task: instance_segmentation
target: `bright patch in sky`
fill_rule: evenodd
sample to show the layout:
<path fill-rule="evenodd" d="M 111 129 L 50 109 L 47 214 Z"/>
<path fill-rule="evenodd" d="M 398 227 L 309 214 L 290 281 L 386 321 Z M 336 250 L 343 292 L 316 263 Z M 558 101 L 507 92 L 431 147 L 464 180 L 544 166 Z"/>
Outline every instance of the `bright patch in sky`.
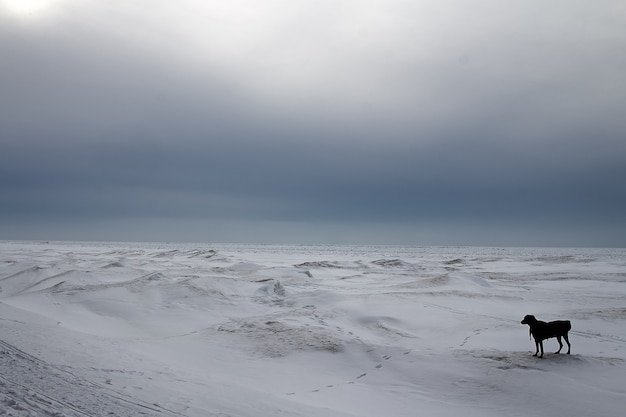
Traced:
<path fill-rule="evenodd" d="M 52 2 L 51 0 L 3 0 L 2 3 L 5 9 L 17 16 L 26 16 L 37 15 L 43 12 L 48 9 Z"/>

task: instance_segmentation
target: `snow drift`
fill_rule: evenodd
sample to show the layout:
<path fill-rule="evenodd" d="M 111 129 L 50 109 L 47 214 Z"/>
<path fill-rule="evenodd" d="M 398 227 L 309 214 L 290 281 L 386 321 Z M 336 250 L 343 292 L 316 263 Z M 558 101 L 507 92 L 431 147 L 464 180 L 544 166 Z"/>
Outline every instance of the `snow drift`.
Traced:
<path fill-rule="evenodd" d="M 626 399 L 626 307 L 626 250 L 612 249 L 546 249 L 281 246 L 0 242 L 0 416 L 287 416 L 474 416 L 621 416 Z M 529 313 L 542 320 L 572 319 L 572 355 L 553 355 L 559 344 L 553 339 L 546 341 L 544 359 L 533 358 L 534 346 L 520 320 Z"/>

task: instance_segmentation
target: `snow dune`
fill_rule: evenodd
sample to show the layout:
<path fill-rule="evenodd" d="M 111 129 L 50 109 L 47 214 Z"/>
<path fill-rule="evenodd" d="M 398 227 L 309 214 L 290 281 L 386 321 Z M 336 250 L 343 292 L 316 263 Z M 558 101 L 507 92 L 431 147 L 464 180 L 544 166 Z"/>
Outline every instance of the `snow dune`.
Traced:
<path fill-rule="evenodd" d="M 0 242 L 0 416 L 340 416 L 601 416 L 622 416 L 626 397 L 626 249 L 430 248 L 336 246 L 277 246 L 162 244 Z M 571 319 L 572 355 L 552 354 L 559 346 L 553 338 L 545 343 L 545 358 L 533 358 L 534 344 L 520 321 L 525 314 L 534 314 L 541 320 Z"/>

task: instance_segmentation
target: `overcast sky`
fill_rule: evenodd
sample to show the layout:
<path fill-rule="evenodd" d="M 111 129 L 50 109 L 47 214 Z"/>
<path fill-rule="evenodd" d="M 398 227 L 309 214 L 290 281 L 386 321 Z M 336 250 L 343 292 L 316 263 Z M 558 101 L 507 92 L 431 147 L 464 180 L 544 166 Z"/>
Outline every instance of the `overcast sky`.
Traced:
<path fill-rule="evenodd" d="M 0 0 L 0 239 L 101 240 L 287 243 L 344 243 L 450 245 L 626 246 L 626 2 L 619 0 L 227 0 Z"/>

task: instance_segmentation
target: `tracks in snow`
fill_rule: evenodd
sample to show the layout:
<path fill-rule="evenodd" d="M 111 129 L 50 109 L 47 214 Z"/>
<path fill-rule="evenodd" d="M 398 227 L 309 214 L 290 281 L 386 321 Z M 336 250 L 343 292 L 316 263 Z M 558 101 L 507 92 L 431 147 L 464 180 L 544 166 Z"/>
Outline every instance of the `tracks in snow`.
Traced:
<path fill-rule="evenodd" d="M 159 416 L 170 417 L 182 415 L 154 404 L 150 404 L 90 381 L 72 372 L 39 359 L 0 339 L 0 416 L 5 415 L 19 417 L 36 416 L 51 416 L 76 417 L 93 416 L 94 410 L 98 410 L 98 415 L 122 417 L 147 416 Z"/>

